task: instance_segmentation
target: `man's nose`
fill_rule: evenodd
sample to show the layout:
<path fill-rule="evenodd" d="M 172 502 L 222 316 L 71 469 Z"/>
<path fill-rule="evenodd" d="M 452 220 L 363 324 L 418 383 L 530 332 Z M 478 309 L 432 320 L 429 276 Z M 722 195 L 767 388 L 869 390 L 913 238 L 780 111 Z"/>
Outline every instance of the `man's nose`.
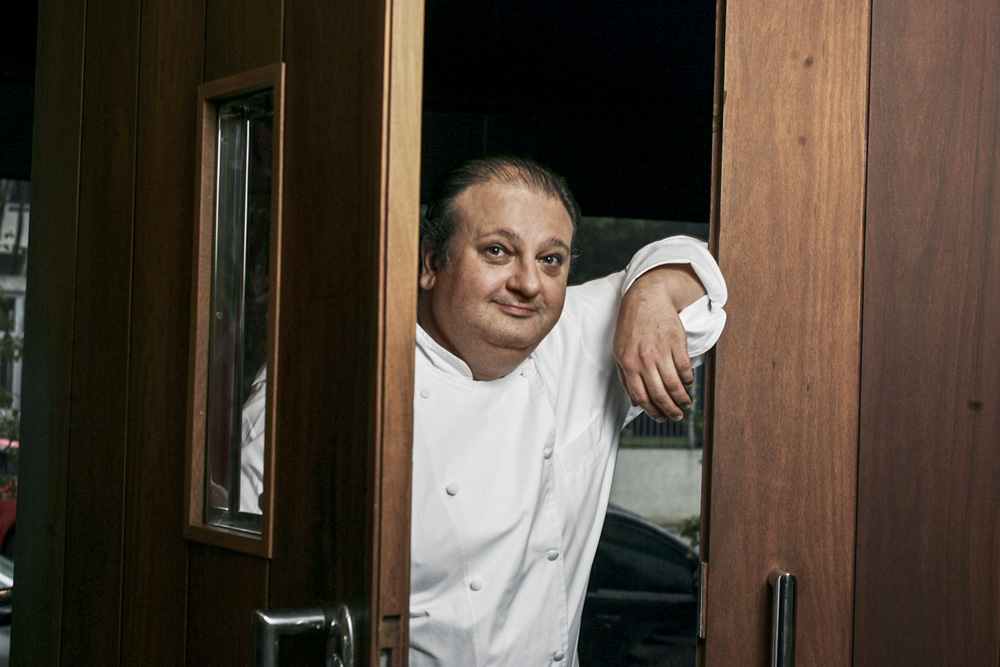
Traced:
<path fill-rule="evenodd" d="M 512 291 L 516 291 L 524 296 L 531 297 L 535 296 L 540 290 L 541 284 L 539 269 L 536 263 L 532 258 L 527 260 L 518 261 L 513 272 L 508 281 L 508 286 Z"/>

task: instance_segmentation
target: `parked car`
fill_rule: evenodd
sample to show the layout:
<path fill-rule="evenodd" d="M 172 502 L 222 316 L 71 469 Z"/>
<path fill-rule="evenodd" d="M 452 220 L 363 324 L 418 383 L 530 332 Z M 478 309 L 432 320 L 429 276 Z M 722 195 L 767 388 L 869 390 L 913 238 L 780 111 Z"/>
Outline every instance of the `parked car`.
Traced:
<path fill-rule="evenodd" d="M 695 667 L 697 619 L 697 554 L 688 544 L 665 529 L 629 511 L 612 506 L 608 511 L 588 587 L 582 621 L 578 654 L 581 667 Z"/>

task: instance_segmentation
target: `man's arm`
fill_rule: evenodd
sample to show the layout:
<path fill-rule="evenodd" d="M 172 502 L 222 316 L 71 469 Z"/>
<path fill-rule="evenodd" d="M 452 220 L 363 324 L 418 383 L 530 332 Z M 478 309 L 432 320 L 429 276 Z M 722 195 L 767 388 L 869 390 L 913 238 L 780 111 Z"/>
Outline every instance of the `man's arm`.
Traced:
<path fill-rule="evenodd" d="M 651 244 L 638 251 L 627 268 L 617 320 L 613 348 L 614 356 L 620 379 L 633 404 L 640 407 L 656 420 L 680 419 L 691 402 L 685 388 L 694 380 L 692 369 L 720 337 L 726 318 L 723 308 L 728 296 L 724 279 L 705 242 L 691 237 L 675 236 Z"/>

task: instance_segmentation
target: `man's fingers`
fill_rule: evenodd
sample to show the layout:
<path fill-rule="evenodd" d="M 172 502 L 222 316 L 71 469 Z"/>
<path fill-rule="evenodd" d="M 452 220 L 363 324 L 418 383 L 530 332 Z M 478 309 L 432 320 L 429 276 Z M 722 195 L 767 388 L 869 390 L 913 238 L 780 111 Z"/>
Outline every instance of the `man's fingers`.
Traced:
<path fill-rule="evenodd" d="M 668 418 L 675 420 L 683 419 L 684 410 L 692 404 L 682 381 L 678 376 L 671 359 L 661 363 L 644 365 L 635 372 L 629 372 L 619 364 L 618 368 L 619 376 L 633 404 L 639 406 L 654 420 L 662 421 Z"/>
<path fill-rule="evenodd" d="M 617 364 L 618 372 L 622 384 L 630 398 L 632 405 L 640 407 L 645 412 L 652 418 L 658 421 L 662 421 L 666 418 L 650 400 L 646 388 L 645 382 L 639 373 L 626 371 L 622 364 Z"/>
<path fill-rule="evenodd" d="M 646 378 L 646 388 L 652 402 L 668 417 L 676 421 L 683 418 L 684 411 L 691 406 L 691 401 L 683 381 L 679 375 L 672 359 L 661 359 L 651 376 Z"/>

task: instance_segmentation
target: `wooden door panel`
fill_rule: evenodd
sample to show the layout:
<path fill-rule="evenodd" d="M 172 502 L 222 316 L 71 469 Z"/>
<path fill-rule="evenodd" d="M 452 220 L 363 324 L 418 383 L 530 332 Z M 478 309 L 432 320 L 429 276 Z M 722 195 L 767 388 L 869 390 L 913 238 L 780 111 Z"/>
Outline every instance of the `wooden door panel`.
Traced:
<path fill-rule="evenodd" d="M 202 3 L 205 16 L 205 34 L 206 44 L 204 78 L 206 82 L 276 64 L 281 61 L 282 47 L 282 13 L 284 3 L 276 0 L 249 3 L 238 0 L 214 0 Z"/>
<path fill-rule="evenodd" d="M 270 574 L 269 604 L 274 607 L 343 602 L 368 618 L 377 579 L 376 556 L 370 548 L 377 538 L 374 482 L 376 478 L 376 403 L 378 380 L 379 324 L 378 305 L 381 202 L 383 73 L 385 16 L 380 4 L 338 3 L 322 6 L 291 4 L 285 8 L 285 60 L 287 65 L 283 255 L 280 271 L 282 288 L 282 326 L 278 333 L 280 378 L 275 418 L 280 440 L 275 449 L 275 551 Z M 374 640 L 370 622 L 358 623 L 356 639 L 367 659 Z"/>
<path fill-rule="evenodd" d="M 221 664 L 238 666 L 251 665 L 253 643 L 251 617 L 252 610 L 267 608 L 266 586 L 267 560 L 205 544 L 191 543 L 189 548 L 191 565 L 188 576 L 187 629 L 185 662 L 179 663 L 191 666 Z"/>
<path fill-rule="evenodd" d="M 187 554 L 188 560 L 186 665 L 211 664 L 223 655 L 230 664 L 251 664 L 252 647 L 252 610 L 268 607 L 267 582 L 269 562 L 265 559 L 189 540 Z M 197 90 L 200 83 L 253 70 L 280 62 L 282 3 L 278 0 L 249 4 L 235 2 L 199 3 L 205 18 L 202 37 L 204 41 L 204 75 L 199 67 L 197 78 L 178 96 L 192 116 L 183 131 L 190 139 L 191 151 L 200 139 L 200 129 L 197 125 Z M 189 158 L 190 192 L 188 215 L 192 224 L 186 227 L 186 250 L 191 257 L 196 215 L 197 156 L 192 153 Z M 189 259 L 185 297 L 190 299 L 192 293 L 191 278 L 193 268 Z M 181 385 L 187 387 L 187 357 L 180 362 L 185 372 Z M 184 320 L 191 327 L 190 300 Z M 185 327 L 183 334 L 190 337 L 189 329 Z M 180 392 L 186 406 L 186 392 Z M 186 440 L 186 434 L 180 434 L 181 441 Z"/>
<path fill-rule="evenodd" d="M 386 104 L 384 138 L 388 152 L 382 178 L 383 219 L 381 224 L 379 308 L 381 340 L 379 355 L 377 414 L 378 435 L 376 496 L 379 540 L 377 567 L 378 629 L 373 654 L 390 651 L 390 665 L 405 665 L 408 658 L 410 546 L 414 360 L 418 262 L 419 226 L 422 105 L 424 5 L 422 1 L 393 2 L 388 20 Z"/>
<path fill-rule="evenodd" d="M 124 3 L 93 3 L 87 5 L 82 126 L 76 286 L 68 470 L 65 548 L 67 555 L 63 586 L 63 628 L 88 627 L 90 631 L 65 633 L 61 646 L 61 660 L 86 664 L 117 663 L 121 638 L 121 583 L 129 349 L 128 323 L 132 245 L 139 3 Z"/>
<path fill-rule="evenodd" d="M 724 97 L 717 255 L 730 287 L 728 329 L 717 347 L 709 518 L 706 665 L 761 665 L 769 658 L 769 571 L 780 566 L 798 576 L 797 665 L 850 665 L 851 649 L 863 215 L 868 4 L 826 1 L 815 4 L 726 2 Z"/>
<path fill-rule="evenodd" d="M 1000 13 L 996 2 L 981 0 L 956 4 L 884 1 L 874 2 L 866 253 L 855 636 L 854 651 L 856 665 L 996 665 L 1000 638 L 1000 530 L 1000 457 L 997 452 L 1000 345 L 1000 140 L 1000 60 Z"/>
<path fill-rule="evenodd" d="M 181 388 L 186 386 L 190 291 L 183 288 L 191 273 L 191 237 L 193 224 L 195 145 L 189 137 L 196 118 L 196 107 L 189 97 L 200 81 L 203 57 L 204 21 L 202 4 L 191 0 L 181 3 L 142 3 L 139 61 L 135 175 L 135 220 L 132 242 L 128 422 L 126 461 L 125 525 L 122 576 L 122 630 L 121 665 L 183 665 L 187 620 L 183 610 L 187 599 L 188 548 L 179 531 L 178 517 L 183 515 L 183 496 L 176 491 L 184 485 L 184 451 L 186 404 Z"/>

